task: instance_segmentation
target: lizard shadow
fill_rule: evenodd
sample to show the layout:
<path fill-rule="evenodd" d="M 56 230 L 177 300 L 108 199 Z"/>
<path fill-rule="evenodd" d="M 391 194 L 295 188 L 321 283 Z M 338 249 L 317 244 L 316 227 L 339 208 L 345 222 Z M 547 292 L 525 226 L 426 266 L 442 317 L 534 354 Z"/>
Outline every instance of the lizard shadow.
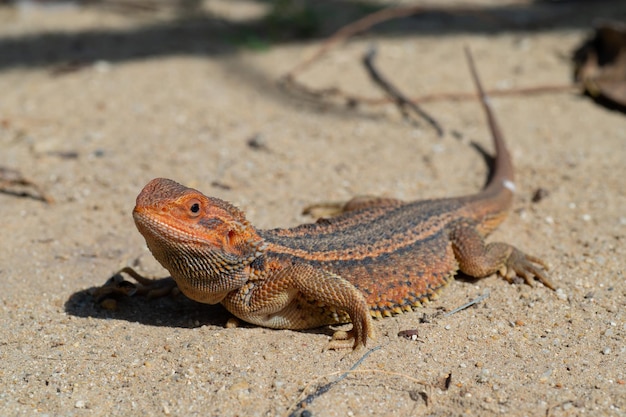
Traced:
<path fill-rule="evenodd" d="M 213 305 L 198 303 L 181 294 L 164 296 L 150 299 L 144 296 L 121 296 L 111 297 L 114 302 L 113 307 L 105 308 L 105 304 L 100 302 L 97 292 L 101 287 L 92 287 L 74 293 L 68 298 L 64 305 L 65 312 L 76 317 L 121 320 L 140 323 L 151 326 L 186 328 L 194 328 L 209 325 L 223 327 L 229 318 L 233 317 L 221 304 Z"/>
<path fill-rule="evenodd" d="M 486 180 L 485 185 L 489 183 L 492 179 L 495 172 L 495 158 L 493 155 L 486 151 L 484 147 L 475 141 L 471 141 L 470 146 L 476 150 L 480 155 L 483 159 L 488 168 L 488 172 Z"/>
<path fill-rule="evenodd" d="M 206 325 L 224 328 L 227 321 L 235 317 L 220 304 L 211 305 L 196 302 L 181 294 L 171 295 L 150 299 L 144 296 L 131 297 L 127 296 L 121 296 L 115 297 L 116 309 L 109 309 L 100 304 L 98 298 L 95 294 L 102 287 L 91 287 L 74 293 L 67 299 L 64 305 L 65 312 L 73 316 L 87 318 L 122 320 L 157 327 L 185 328 L 189 329 L 201 327 Z M 334 328 L 343 328 L 341 324 L 332 326 L 322 326 L 317 328 L 296 330 L 300 332 L 315 334 L 322 334 L 332 337 L 335 332 Z M 250 328 L 260 327 L 238 319 L 237 327 Z"/>

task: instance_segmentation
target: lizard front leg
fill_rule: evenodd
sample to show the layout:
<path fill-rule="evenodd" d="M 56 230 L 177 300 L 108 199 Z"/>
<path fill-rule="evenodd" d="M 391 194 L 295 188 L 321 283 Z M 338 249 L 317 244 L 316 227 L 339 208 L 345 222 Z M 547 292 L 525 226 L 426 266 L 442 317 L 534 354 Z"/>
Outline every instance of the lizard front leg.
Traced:
<path fill-rule="evenodd" d="M 170 277 L 159 279 L 146 278 L 130 267 L 124 267 L 106 281 L 104 285 L 95 289 L 93 293 L 98 304 L 111 306 L 110 302 L 104 304 L 105 300 L 115 299 L 120 297 L 145 296 L 149 299 L 157 298 L 173 294 L 177 294 L 177 283 Z M 133 283 L 124 279 L 122 274 L 126 274 L 135 279 L 138 283 Z"/>
<path fill-rule="evenodd" d="M 353 325 L 349 339 L 354 339 L 353 348 L 366 344 L 368 337 L 373 337 L 373 326 L 367 303 L 362 293 L 348 281 L 335 274 L 304 264 L 294 264 L 275 272 L 270 272 L 263 280 L 251 281 L 238 290 L 231 292 L 221 303 L 236 316 L 245 321 L 267 327 L 297 329 L 311 328 L 329 324 L 347 322 L 349 318 Z M 333 343 L 328 346 L 334 348 L 346 347 L 346 343 Z"/>
<path fill-rule="evenodd" d="M 462 272 L 472 277 L 481 278 L 497 272 L 510 282 L 517 276 L 521 276 L 528 285 L 533 285 L 533 278 L 537 279 L 550 289 L 555 290 L 555 286 L 549 279 L 545 270 L 547 266 L 541 259 L 524 253 L 508 243 L 497 242 L 486 244 L 482 236 L 471 223 L 463 222 L 452 226 L 450 238 L 456 259 Z"/>

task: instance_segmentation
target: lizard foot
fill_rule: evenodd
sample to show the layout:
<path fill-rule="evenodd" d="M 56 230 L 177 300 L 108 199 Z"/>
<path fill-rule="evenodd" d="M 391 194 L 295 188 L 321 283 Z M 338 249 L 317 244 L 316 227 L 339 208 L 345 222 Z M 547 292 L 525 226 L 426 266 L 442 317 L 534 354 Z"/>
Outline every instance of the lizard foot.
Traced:
<path fill-rule="evenodd" d="M 356 349 L 360 344 L 365 345 L 365 343 L 357 343 L 356 332 L 353 330 L 346 331 L 342 330 L 336 330 L 331 339 L 327 345 L 323 350 L 341 350 Z"/>
<path fill-rule="evenodd" d="M 526 254 L 515 248 L 514 247 L 505 265 L 499 273 L 509 282 L 512 283 L 516 277 L 521 277 L 527 285 L 533 286 L 534 282 L 533 278 L 541 282 L 547 287 L 553 290 L 557 289 L 548 277 L 546 271 L 548 268 L 547 264 L 539 258 Z"/>
<path fill-rule="evenodd" d="M 175 282 L 172 278 L 156 279 L 147 278 L 139 274 L 133 269 L 129 267 L 124 267 L 105 282 L 105 284 L 98 288 L 93 293 L 97 303 L 101 304 L 108 299 L 113 299 L 125 296 L 130 297 L 137 295 L 145 296 L 149 299 L 157 298 L 177 293 L 177 287 Z M 125 280 L 122 275 L 125 273 L 134 279 L 136 283 Z"/>
<path fill-rule="evenodd" d="M 371 321 L 368 315 L 360 325 L 356 326 L 353 323 L 353 328 L 347 331 L 341 330 L 335 331 L 330 341 L 324 350 L 339 350 L 350 349 L 354 350 L 361 346 L 365 347 L 368 339 L 374 339 L 375 335 Z"/>

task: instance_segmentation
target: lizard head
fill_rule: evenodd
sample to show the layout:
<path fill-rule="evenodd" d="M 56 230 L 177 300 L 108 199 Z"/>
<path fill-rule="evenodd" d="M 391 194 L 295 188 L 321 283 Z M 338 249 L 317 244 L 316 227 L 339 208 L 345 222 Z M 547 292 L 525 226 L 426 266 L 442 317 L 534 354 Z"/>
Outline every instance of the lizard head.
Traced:
<path fill-rule="evenodd" d="M 138 229 L 145 239 L 149 248 L 155 257 L 172 275 L 177 282 L 181 291 L 191 298 L 202 302 L 217 303 L 229 292 L 242 286 L 247 280 L 244 271 L 247 266 L 264 252 L 265 245 L 263 240 L 245 218 L 243 212 L 228 202 L 215 198 L 208 197 L 195 189 L 189 188 L 168 179 L 158 178 L 149 182 L 138 195 L 133 213 L 134 219 Z"/>

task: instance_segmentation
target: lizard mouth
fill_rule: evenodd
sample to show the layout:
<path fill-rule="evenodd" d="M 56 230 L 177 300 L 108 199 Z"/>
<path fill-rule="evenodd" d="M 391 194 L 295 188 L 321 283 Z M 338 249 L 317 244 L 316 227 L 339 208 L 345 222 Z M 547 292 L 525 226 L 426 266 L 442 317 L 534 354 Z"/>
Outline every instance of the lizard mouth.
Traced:
<path fill-rule="evenodd" d="M 141 234 L 147 239 L 155 239 L 170 244 L 174 242 L 180 243 L 212 244 L 215 242 L 210 242 L 186 230 L 188 226 L 184 228 L 178 226 L 170 221 L 164 221 L 159 219 L 156 214 L 146 209 L 140 207 L 136 207 L 133 211 L 133 216 L 136 226 Z"/>

